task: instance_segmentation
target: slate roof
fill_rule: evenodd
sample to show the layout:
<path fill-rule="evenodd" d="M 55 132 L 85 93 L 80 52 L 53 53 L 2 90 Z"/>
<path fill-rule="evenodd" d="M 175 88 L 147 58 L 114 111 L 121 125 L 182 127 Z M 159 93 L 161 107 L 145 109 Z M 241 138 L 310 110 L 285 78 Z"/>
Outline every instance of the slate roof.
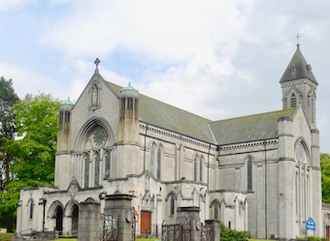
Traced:
<path fill-rule="evenodd" d="M 208 125 L 209 120 L 194 114 L 173 106 L 146 96 L 142 94 L 139 94 L 139 117 L 140 121 L 172 131 L 179 133 L 201 140 L 211 143 L 214 143 L 214 139 Z M 110 86 L 119 96 L 121 87 L 110 82 L 107 82 Z"/>
<path fill-rule="evenodd" d="M 270 112 L 246 116 L 223 120 L 217 121 L 210 123 L 210 126 L 213 132 L 216 139 L 216 143 L 219 145 L 258 140 L 273 138 L 278 136 L 278 119 L 281 117 L 292 117 L 296 109 L 295 107 L 288 109 Z"/>
<path fill-rule="evenodd" d="M 169 130 L 181 134 L 214 144 L 225 144 L 264 139 L 275 137 L 278 135 L 278 129 L 277 122 L 280 117 L 292 117 L 295 110 L 295 108 L 253 115 L 218 121 L 212 121 L 194 114 L 141 94 L 139 94 L 139 117 L 140 121 Z M 110 82 L 107 82 L 112 90 L 120 97 L 120 93 L 121 87 Z"/>
<path fill-rule="evenodd" d="M 297 48 L 297 49 L 286 69 L 283 74 L 280 80 L 280 83 L 284 82 L 301 78 L 307 78 L 316 84 L 318 84 L 318 83 L 312 71 L 311 65 L 307 64 L 307 62 L 304 57 L 301 51 L 300 50 L 300 46 L 298 43 Z"/>

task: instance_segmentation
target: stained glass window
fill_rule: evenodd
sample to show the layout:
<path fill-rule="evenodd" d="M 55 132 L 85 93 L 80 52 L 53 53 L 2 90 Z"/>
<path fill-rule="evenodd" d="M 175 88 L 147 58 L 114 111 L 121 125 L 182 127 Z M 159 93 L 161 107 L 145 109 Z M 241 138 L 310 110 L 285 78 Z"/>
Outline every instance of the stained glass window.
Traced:
<path fill-rule="evenodd" d="M 157 151 L 157 179 L 160 179 L 161 177 L 161 148 L 159 147 Z"/>
<path fill-rule="evenodd" d="M 110 178 L 110 160 L 111 162 L 110 151 L 108 150 L 106 151 L 105 160 L 105 178 Z"/>
<path fill-rule="evenodd" d="M 248 178 L 247 182 L 248 180 L 247 184 L 248 184 L 247 188 L 248 190 L 252 190 L 253 189 L 252 184 L 252 161 L 250 157 L 247 163 L 247 180 Z"/>
<path fill-rule="evenodd" d="M 99 186 L 100 170 L 100 154 L 97 152 L 95 156 L 95 174 L 94 187 L 98 187 Z"/>
<path fill-rule="evenodd" d="M 197 181 L 197 157 L 195 157 L 194 160 L 194 174 L 193 172 L 194 178 L 193 177 L 194 181 Z"/>
<path fill-rule="evenodd" d="M 174 205 L 175 205 L 174 201 L 174 197 L 172 196 L 171 195 L 170 204 L 170 215 L 174 215 L 174 211 L 175 209 Z"/>
<path fill-rule="evenodd" d="M 204 160 L 200 159 L 200 181 L 203 181 L 203 161 Z"/>
<path fill-rule="evenodd" d="M 89 187 L 89 174 L 90 160 L 89 153 L 86 153 L 85 156 L 85 170 L 84 183 L 84 187 L 87 188 Z"/>
<path fill-rule="evenodd" d="M 153 175 L 154 173 L 154 165 L 156 164 L 154 164 L 155 146 L 153 145 L 151 146 L 150 155 L 150 171 Z"/>
<path fill-rule="evenodd" d="M 218 220 L 219 219 L 218 214 L 218 203 L 216 203 L 212 206 L 214 206 L 214 219 Z"/>

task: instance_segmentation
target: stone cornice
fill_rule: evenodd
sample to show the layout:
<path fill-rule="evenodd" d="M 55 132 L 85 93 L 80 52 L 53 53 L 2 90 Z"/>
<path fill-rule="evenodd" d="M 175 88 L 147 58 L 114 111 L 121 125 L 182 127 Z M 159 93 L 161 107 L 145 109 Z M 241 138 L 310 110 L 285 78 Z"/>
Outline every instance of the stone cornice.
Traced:
<path fill-rule="evenodd" d="M 219 150 L 222 151 L 236 150 L 240 149 L 251 148 L 263 147 L 265 144 L 266 142 L 266 146 L 275 145 L 279 144 L 278 143 L 278 139 L 271 139 L 269 140 L 264 140 L 248 142 L 242 143 L 225 145 L 219 146 Z"/>
<path fill-rule="evenodd" d="M 171 138 L 190 144 L 208 149 L 211 145 L 211 150 L 214 151 L 216 151 L 216 145 L 211 143 L 209 143 L 196 139 L 190 137 L 185 135 L 170 131 L 159 127 L 144 123 L 140 122 L 140 128 L 141 130 L 151 132 L 155 134 Z M 140 135 L 142 134 L 141 132 Z"/>

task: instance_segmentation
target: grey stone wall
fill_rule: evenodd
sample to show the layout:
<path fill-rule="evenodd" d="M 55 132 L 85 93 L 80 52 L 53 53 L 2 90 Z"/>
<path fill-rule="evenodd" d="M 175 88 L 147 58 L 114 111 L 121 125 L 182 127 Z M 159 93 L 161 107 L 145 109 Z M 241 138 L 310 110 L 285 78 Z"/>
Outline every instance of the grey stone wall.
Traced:
<path fill-rule="evenodd" d="M 87 201 L 79 203 L 79 212 L 78 233 L 78 240 L 81 241 L 99 240 L 100 236 L 100 203 L 90 200 L 92 201 Z"/>

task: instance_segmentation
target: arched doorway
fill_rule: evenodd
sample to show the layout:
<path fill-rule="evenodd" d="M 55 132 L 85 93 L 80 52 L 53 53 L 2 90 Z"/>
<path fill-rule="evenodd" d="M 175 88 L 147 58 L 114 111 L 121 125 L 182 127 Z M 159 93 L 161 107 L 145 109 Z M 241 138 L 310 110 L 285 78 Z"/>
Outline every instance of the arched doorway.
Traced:
<path fill-rule="evenodd" d="M 61 236 L 63 229 L 63 211 L 61 206 L 58 206 L 56 209 L 55 214 L 56 212 L 56 231 L 58 231 Z"/>
<path fill-rule="evenodd" d="M 74 204 L 72 208 L 72 232 L 73 236 L 76 236 L 78 231 L 78 220 L 79 212 L 79 208 L 77 204 Z"/>

